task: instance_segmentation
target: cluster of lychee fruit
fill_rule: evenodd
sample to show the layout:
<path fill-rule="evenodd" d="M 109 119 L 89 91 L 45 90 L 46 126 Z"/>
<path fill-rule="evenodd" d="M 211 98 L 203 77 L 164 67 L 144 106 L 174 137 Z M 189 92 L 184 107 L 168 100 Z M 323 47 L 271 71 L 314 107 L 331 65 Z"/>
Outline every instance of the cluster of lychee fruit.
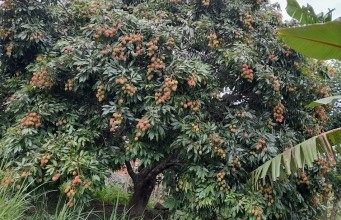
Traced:
<path fill-rule="evenodd" d="M 290 48 L 288 45 L 284 45 L 283 47 L 285 50 L 284 54 L 285 54 L 286 57 L 289 57 L 291 53 Z"/>
<path fill-rule="evenodd" d="M 48 75 L 47 71 L 38 71 L 33 73 L 33 77 L 31 79 L 30 84 L 31 86 L 35 86 L 41 88 L 48 88 L 52 87 L 53 84 L 49 76 Z"/>
<path fill-rule="evenodd" d="M 326 98 L 330 96 L 329 91 L 328 93 L 327 87 L 321 87 L 318 91 L 319 94 L 324 98 Z"/>
<path fill-rule="evenodd" d="M 329 165 L 330 164 L 326 159 L 322 158 L 321 158 L 317 160 L 316 159 L 316 164 L 320 166 L 320 172 L 321 176 L 323 176 L 331 171 L 331 169 Z"/>
<path fill-rule="evenodd" d="M 165 68 L 165 64 L 164 63 L 165 57 L 163 56 L 153 56 L 151 59 L 151 64 L 148 65 L 147 73 L 148 79 L 149 80 L 151 80 L 153 78 L 153 74 L 151 74 L 155 71 L 157 71 L 159 76 L 162 76 L 162 73 L 159 71 Z"/>
<path fill-rule="evenodd" d="M 259 156 L 256 152 L 252 151 L 251 150 L 250 155 L 251 155 L 255 157 L 258 157 Z"/>
<path fill-rule="evenodd" d="M 257 150 L 261 150 L 266 153 L 268 152 L 268 149 L 266 145 L 265 146 L 266 142 L 264 139 L 260 138 L 259 140 L 258 138 L 258 143 L 256 147 Z"/>
<path fill-rule="evenodd" d="M 113 117 L 111 118 L 110 119 L 109 123 L 111 127 L 110 130 L 110 132 L 115 132 L 117 128 L 117 127 L 121 125 L 123 120 L 123 117 L 121 113 L 115 112 L 114 114 L 113 112 Z"/>
<path fill-rule="evenodd" d="M 160 39 L 161 38 L 157 37 L 151 40 L 151 41 L 146 43 L 148 53 L 146 54 L 151 57 L 155 54 L 158 49 L 158 46 L 157 45 Z"/>
<path fill-rule="evenodd" d="M 1 183 L 2 186 L 4 187 L 8 187 L 12 185 L 14 183 L 14 179 L 9 176 L 5 176 Z"/>
<path fill-rule="evenodd" d="M 221 159 L 225 159 L 226 158 L 226 154 L 224 150 L 220 147 L 214 147 L 214 153 L 219 154 L 217 155 L 221 157 Z"/>
<path fill-rule="evenodd" d="M 227 190 L 228 186 L 225 179 L 224 179 L 226 175 L 227 174 L 223 171 L 220 171 L 220 172 L 216 174 L 217 181 L 218 183 L 218 187 L 220 191 L 224 191 Z"/>
<path fill-rule="evenodd" d="M 122 89 L 124 93 L 125 94 L 130 96 L 130 97 L 134 96 L 135 92 L 136 94 L 137 89 L 133 84 L 129 83 L 130 84 L 125 84 L 122 88 Z"/>
<path fill-rule="evenodd" d="M 231 171 L 234 172 L 239 168 L 241 167 L 241 164 L 239 158 L 234 158 L 236 159 L 232 159 L 230 163 L 231 163 L 232 166 Z"/>
<path fill-rule="evenodd" d="M 245 111 L 239 111 L 241 112 L 237 112 L 236 117 L 241 118 L 245 118 L 247 116 L 247 112 Z"/>
<path fill-rule="evenodd" d="M 25 178 L 29 176 L 31 174 L 27 171 L 23 171 L 20 176 L 22 177 L 20 178 Z"/>
<path fill-rule="evenodd" d="M 45 35 L 43 33 L 39 32 L 36 33 L 31 35 L 30 40 L 40 39 Z"/>
<path fill-rule="evenodd" d="M 107 44 L 105 48 L 106 49 L 104 49 L 100 51 L 101 55 L 104 55 L 102 56 L 107 55 L 109 54 L 109 49 L 110 51 L 111 45 L 109 44 Z M 123 51 L 123 48 L 119 48 L 120 49 L 115 48 L 117 52 L 118 49 L 120 51 L 122 49 Z M 116 52 L 113 52 L 112 55 L 115 56 L 116 54 Z M 116 59 L 119 60 L 119 58 Z"/>
<path fill-rule="evenodd" d="M 102 26 L 100 26 L 96 28 L 96 32 L 93 36 L 93 38 L 97 39 L 101 37 L 102 36 L 104 36 L 108 38 L 113 38 L 116 34 L 119 29 L 121 29 L 121 25 L 119 23 L 115 22 L 114 25 L 114 27 L 108 28 L 106 28 Z M 88 25 L 88 29 L 91 30 L 93 29 L 93 25 Z"/>
<path fill-rule="evenodd" d="M 0 4 L 0 8 L 2 8 L 6 10 L 10 10 L 11 9 L 16 5 L 14 1 L 12 0 L 4 0 L 2 4 L 1 6 Z"/>
<path fill-rule="evenodd" d="M 159 91 L 155 93 L 155 98 L 156 104 L 158 104 L 165 103 L 168 99 L 169 101 L 170 97 L 171 93 L 176 91 L 177 89 L 178 81 L 169 77 L 167 77 L 164 83 Z"/>
<path fill-rule="evenodd" d="M 130 33 L 132 34 L 122 36 L 120 40 L 121 40 L 122 44 L 124 45 L 129 43 L 130 44 L 138 43 L 142 42 L 143 36 L 142 34 L 136 34 Z"/>
<path fill-rule="evenodd" d="M 43 166 L 48 163 L 51 158 L 51 155 L 49 153 L 45 153 L 41 158 L 40 161 L 40 165 Z"/>
<path fill-rule="evenodd" d="M 151 128 L 151 125 L 148 119 L 144 118 L 143 118 L 139 120 L 137 125 L 136 126 L 137 132 L 135 136 L 135 141 L 138 141 L 142 134 L 144 132 Z"/>
<path fill-rule="evenodd" d="M 125 77 L 121 77 L 115 80 L 116 85 L 117 84 L 123 85 L 129 80 Z"/>
<path fill-rule="evenodd" d="M 39 62 L 41 62 L 46 59 L 47 56 L 45 55 L 40 55 L 36 57 L 36 61 Z"/>
<path fill-rule="evenodd" d="M 12 35 L 12 31 L 8 29 L 7 32 L 4 28 L 3 30 L 3 27 L 0 26 L 1 29 L 2 27 L 3 31 L 4 32 L 0 32 L 0 39 L 6 39 L 6 38 L 11 36 Z"/>
<path fill-rule="evenodd" d="M 317 116 L 319 116 L 319 118 L 323 121 L 327 121 L 329 118 L 325 111 L 325 108 L 322 106 L 318 106 L 317 108 L 316 106 L 316 111 L 315 111 Z"/>
<path fill-rule="evenodd" d="M 218 134 L 212 134 L 214 135 L 210 135 L 210 139 L 213 146 L 213 150 L 215 154 L 216 152 L 222 159 L 226 158 L 226 156 L 225 152 L 220 146 L 222 145 L 223 141 Z"/>
<path fill-rule="evenodd" d="M 73 80 L 72 79 L 68 79 L 66 83 L 65 82 L 64 90 L 67 91 L 72 91 L 73 89 Z"/>
<path fill-rule="evenodd" d="M 200 132 L 200 128 L 198 124 L 191 123 L 193 124 L 191 124 L 192 130 L 193 132 L 198 133 Z"/>
<path fill-rule="evenodd" d="M 104 100 L 105 94 L 104 89 L 104 85 L 102 84 L 98 86 L 97 90 L 96 97 L 99 102 L 102 102 Z"/>
<path fill-rule="evenodd" d="M 295 86 L 287 86 L 287 90 L 290 92 L 294 92 L 297 91 L 298 88 Z"/>
<path fill-rule="evenodd" d="M 191 76 L 188 80 L 187 78 L 187 83 L 189 87 L 194 87 L 196 85 L 197 81 L 197 77 L 195 76 Z"/>
<path fill-rule="evenodd" d="M 252 82 L 254 77 L 254 73 L 253 69 L 249 68 L 250 67 L 246 64 L 243 64 L 242 66 L 242 70 L 241 77 L 245 79 L 249 82 Z"/>
<path fill-rule="evenodd" d="M 61 175 L 62 174 L 58 172 L 52 177 L 52 181 L 56 182 L 60 177 Z"/>
<path fill-rule="evenodd" d="M 219 45 L 219 41 L 217 36 L 216 33 L 212 33 L 207 37 L 208 41 L 208 47 L 212 49 L 218 47 Z"/>
<path fill-rule="evenodd" d="M 137 57 L 137 56 L 141 56 L 143 54 L 144 50 L 142 46 L 143 45 L 136 45 L 135 50 L 135 52 L 131 52 L 132 56 Z"/>
<path fill-rule="evenodd" d="M 253 208 L 251 211 L 251 215 L 252 214 L 255 216 L 257 216 L 256 220 L 262 220 L 261 214 L 262 215 L 263 214 L 263 210 L 261 208 L 255 207 L 257 208 Z"/>
<path fill-rule="evenodd" d="M 273 109 L 273 115 L 276 122 L 282 123 L 284 119 L 283 112 L 284 114 L 284 109 L 285 109 L 284 105 L 282 103 L 280 104 Z"/>
<path fill-rule="evenodd" d="M 327 201 L 331 195 L 332 190 L 332 186 L 331 184 L 323 183 L 321 192 L 320 196 L 320 200 L 323 201 Z"/>
<path fill-rule="evenodd" d="M 321 126 L 317 124 L 313 126 L 309 126 L 305 125 L 304 128 L 304 133 L 308 134 L 310 136 L 315 136 L 321 134 L 322 130 L 323 130 L 323 126 L 321 124 Z M 317 119 L 313 117 L 312 120 L 315 122 L 317 122 Z"/>
<path fill-rule="evenodd" d="M 278 56 L 274 55 L 275 54 L 270 54 L 268 58 L 270 61 L 274 62 L 278 60 Z"/>
<path fill-rule="evenodd" d="M 237 132 L 237 126 L 234 124 L 230 124 L 232 125 L 229 125 L 230 132 L 234 134 Z"/>
<path fill-rule="evenodd" d="M 253 19 L 251 15 L 252 14 L 246 14 L 244 19 L 243 15 L 242 17 L 241 15 L 240 20 L 244 25 L 244 26 L 251 30 L 253 29 L 252 25 L 253 21 Z"/>
<path fill-rule="evenodd" d="M 73 51 L 75 49 L 73 47 L 69 46 L 65 48 L 64 53 L 65 54 L 67 54 Z"/>
<path fill-rule="evenodd" d="M 207 7 L 210 5 L 210 0 L 202 0 L 202 6 Z"/>
<path fill-rule="evenodd" d="M 114 60 L 115 59 L 119 61 L 126 61 L 127 59 L 125 52 L 126 49 L 124 48 L 122 43 L 120 43 L 113 49 L 112 56 L 114 56 Z"/>
<path fill-rule="evenodd" d="M 30 112 L 29 114 L 22 119 L 21 118 L 20 125 L 22 127 L 35 127 L 37 128 L 41 126 L 42 125 L 41 122 L 41 115 L 37 114 L 39 113 L 34 112 Z"/>
<path fill-rule="evenodd" d="M 305 185 L 310 185 L 311 183 L 308 178 L 305 172 L 303 171 L 301 171 L 300 174 L 300 176 L 296 183 L 298 184 L 296 185 L 307 184 Z"/>
<path fill-rule="evenodd" d="M 187 108 L 189 108 L 195 112 L 198 112 L 200 110 L 201 104 L 199 101 L 190 101 L 186 102 L 182 102 L 180 103 L 182 107 L 186 109 Z"/>
<path fill-rule="evenodd" d="M 235 34 L 235 38 L 238 39 L 242 39 L 243 37 L 241 33 L 240 32 L 236 32 Z"/>
<path fill-rule="evenodd" d="M 123 77 L 116 79 L 115 82 L 117 84 L 123 85 L 121 89 L 123 90 L 124 94 L 126 94 L 130 96 L 130 97 L 134 96 L 135 92 L 136 94 L 137 89 L 133 84 L 129 83 L 127 83 L 128 79 L 124 77 Z"/>
<path fill-rule="evenodd" d="M 166 43 L 166 46 L 167 50 L 172 50 L 173 49 L 175 45 L 175 41 L 174 38 L 169 38 Z M 181 3 L 181 0 L 177 0 L 180 1 Z"/>
<path fill-rule="evenodd" d="M 128 35 L 122 36 L 120 40 L 122 45 L 131 44 L 135 44 L 136 46 L 135 48 L 135 52 L 131 52 L 132 56 L 136 57 L 142 55 L 144 51 L 142 44 L 143 35 L 141 34 L 130 34 Z M 116 52 L 115 50 L 114 52 Z"/>
<path fill-rule="evenodd" d="M 84 188 L 86 189 L 90 188 L 90 187 L 92 183 L 93 182 L 89 181 L 84 184 Z"/>
<path fill-rule="evenodd" d="M 69 185 L 69 186 L 66 187 L 64 191 L 64 193 L 66 193 L 68 198 L 71 199 L 76 193 L 73 187 Z"/>
<path fill-rule="evenodd" d="M 9 57 L 11 57 L 14 45 L 15 44 L 11 43 L 6 47 L 6 55 Z"/>
<path fill-rule="evenodd" d="M 279 77 L 274 76 L 270 79 L 272 79 L 272 86 L 275 92 L 276 90 L 277 92 L 280 91 L 280 82 L 278 78 Z"/>
<path fill-rule="evenodd" d="M 264 198 L 268 200 L 268 206 L 270 206 L 274 203 L 273 196 L 273 189 L 270 185 L 269 187 L 265 187 L 262 191 L 263 194 L 264 192 Z"/>
<path fill-rule="evenodd" d="M 60 120 L 55 123 L 56 126 L 59 127 L 64 125 L 67 124 L 67 120 L 65 118 L 64 120 Z"/>
<path fill-rule="evenodd" d="M 73 186 L 76 186 L 82 183 L 82 181 L 80 177 L 79 176 L 78 174 L 77 177 L 76 175 L 72 183 Z"/>

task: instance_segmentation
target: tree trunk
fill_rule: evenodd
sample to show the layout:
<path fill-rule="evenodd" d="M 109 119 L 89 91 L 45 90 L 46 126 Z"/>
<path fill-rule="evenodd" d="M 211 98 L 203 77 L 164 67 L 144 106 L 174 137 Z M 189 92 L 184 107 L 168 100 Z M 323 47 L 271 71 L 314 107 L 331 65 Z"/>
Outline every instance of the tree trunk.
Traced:
<path fill-rule="evenodd" d="M 323 203 L 323 204 L 325 207 L 325 209 L 323 213 L 322 220 L 328 220 L 328 199 L 326 199 Z"/>
<path fill-rule="evenodd" d="M 338 190 L 336 193 L 335 198 L 333 204 L 332 210 L 331 213 L 330 220 L 336 220 L 337 214 L 339 210 L 340 206 L 339 204 L 341 199 L 341 190 Z"/>
<path fill-rule="evenodd" d="M 144 168 L 139 171 L 139 173 L 135 173 L 129 161 L 125 162 L 128 172 L 133 181 L 134 187 L 134 192 L 132 197 L 128 205 L 128 211 L 130 215 L 134 217 L 137 216 L 141 216 L 145 210 L 148 203 L 149 199 L 156 184 L 156 176 L 161 173 L 165 170 L 177 164 L 178 162 L 177 160 L 173 160 L 175 156 L 172 156 L 167 159 L 149 168 Z"/>
<path fill-rule="evenodd" d="M 134 182 L 134 192 L 132 197 L 128 205 L 128 210 L 131 216 L 141 216 L 145 210 L 151 195 L 156 183 L 156 179 L 155 177 L 151 177 L 147 179 L 144 179 L 148 177 L 146 176 L 138 176 L 136 180 L 136 182 Z"/>

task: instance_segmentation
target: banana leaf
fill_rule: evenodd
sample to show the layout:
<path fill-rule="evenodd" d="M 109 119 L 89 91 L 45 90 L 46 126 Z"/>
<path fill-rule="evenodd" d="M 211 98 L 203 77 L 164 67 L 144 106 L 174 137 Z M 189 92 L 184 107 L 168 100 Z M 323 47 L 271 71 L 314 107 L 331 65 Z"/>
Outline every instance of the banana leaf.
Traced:
<path fill-rule="evenodd" d="M 294 18 L 300 22 L 300 24 L 312 24 L 328 22 L 332 20 L 332 13 L 335 9 L 330 10 L 325 14 L 322 12 L 318 14 L 316 14 L 312 6 L 308 4 L 305 6 L 300 7 L 300 6 L 296 0 L 287 0 L 287 5 L 286 10 L 289 16 L 293 17 Z"/>
<path fill-rule="evenodd" d="M 333 59 L 341 59 L 341 22 L 334 21 L 322 24 L 317 24 L 294 28 L 289 28 L 281 29 L 277 32 L 280 39 L 281 39 L 293 49 L 302 54 L 313 58 L 322 60 Z"/>
<path fill-rule="evenodd" d="M 325 98 L 317 100 L 312 102 L 306 107 L 311 108 L 323 105 L 329 104 L 333 104 L 337 101 L 341 99 L 341 95 L 335 95 L 337 96 L 332 96 Z"/>
<path fill-rule="evenodd" d="M 269 177 L 271 181 L 276 181 L 279 177 L 283 176 L 287 176 L 295 172 L 299 169 L 305 167 L 303 166 L 311 167 L 314 165 L 314 161 L 322 154 L 328 157 L 331 164 L 335 163 L 335 153 L 341 150 L 334 147 L 341 144 L 341 127 L 324 133 L 309 139 L 291 148 L 286 149 L 283 153 L 279 154 L 275 157 L 256 169 L 251 173 L 253 185 L 257 188 L 259 180 L 265 181 L 266 177 Z"/>

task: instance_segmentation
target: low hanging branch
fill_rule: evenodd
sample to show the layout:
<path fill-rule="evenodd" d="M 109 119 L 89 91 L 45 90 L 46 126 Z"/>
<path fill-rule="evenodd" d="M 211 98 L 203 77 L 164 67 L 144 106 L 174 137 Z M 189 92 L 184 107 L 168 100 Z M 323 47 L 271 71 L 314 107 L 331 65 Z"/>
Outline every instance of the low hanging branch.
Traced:
<path fill-rule="evenodd" d="M 127 170 L 128 174 L 129 174 L 133 181 L 134 183 L 136 180 L 136 175 L 138 175 L 134 172 L 130 162 L 129 161 L 125 161 L 125 163 Z"/>
<path fill-rule="evenodd" d="M 289 148 L 271 160 L 267 161 L 266 163 L 259 167 L 251 173 L 253 185 L 257 188 L 259 180 L 262 178 L 263 182 L 268 175 L 272 181 L 276 181 L 280 177 L 287 175 L 289 175 L 297 170 L 303 168 L 306 164 L 308 167 L 312 167 L 315 160 L 318 159 L 319 154 L 325 154 L 330 160 L 330 164 L 335 164 L 335 156 L 334 151 L 341 152 L 341 128 L 337 128 L 339 129 L 332 130 L 311 138 L 291 148 Z"/>

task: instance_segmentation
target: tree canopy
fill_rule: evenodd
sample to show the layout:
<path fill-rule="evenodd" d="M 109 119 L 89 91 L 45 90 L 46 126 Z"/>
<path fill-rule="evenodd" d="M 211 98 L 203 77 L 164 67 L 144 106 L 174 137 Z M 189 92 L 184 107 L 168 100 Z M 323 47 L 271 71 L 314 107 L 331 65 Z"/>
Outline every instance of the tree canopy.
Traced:
<path fill-rule="evenodd" d="M 276 29 L 283 26 L 277 6 L 260 0 L 139 1 L 27 1 L 7 0 L 1 5 L 0 54 L 0 76 L 4 79 L 0 86 L 0 118 L 2 122 L 0 133 L 0 159 L 6 162 L 6 167 L 17 174 L 11 177 L 2 174 L 2 184 L 10 185 L 12 179 L 26 179 L 35 184 L 48 181 L 50 187 L 59 187 L 69 199 L 69 205 L 86 200 L 90 192 L 103 186 L 108 169 L 117 169 L 125 165 L 134 183 L 134 194 L 129 205 L 134 215 L 143 212 L 159 174 L 163 174 L 165 186 L 171 191 L 168 206 L 174 210 L 174 219 L 206 219 L 210 218 L 237 219 L 311 219 L 317 215 L 321 207 L 316 198 L 326 199 L 330 191 L 323 176 L 331 170 L 325 158 L 320 158 L 315 169 L 293 176 L 291 182 L 275 182 L 252 192 L 251 170 L 307 137 L 322 133 L 327 118 L 328 106 L 320 106 L 315 109 L 304 108 L 311 101 L 329 96 L 328 85 L 323 80 L 336 73 L 328 67 L 298 54 L 276 38 Z M 129 162 L 139 159 L 140 168 L 134 172 Z M 321 176 L 319 180 L 308 180 L 308 176 Z"/>

